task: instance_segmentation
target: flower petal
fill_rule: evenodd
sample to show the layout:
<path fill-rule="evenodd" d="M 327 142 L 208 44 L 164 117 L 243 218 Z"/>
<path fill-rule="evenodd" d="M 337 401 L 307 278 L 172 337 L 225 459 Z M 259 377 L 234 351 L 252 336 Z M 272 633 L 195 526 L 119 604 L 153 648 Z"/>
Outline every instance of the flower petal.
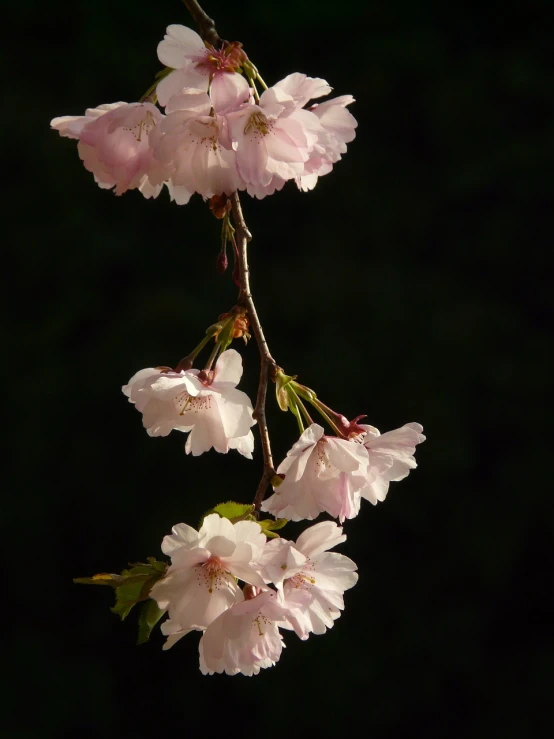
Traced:
<path fill-rule="evenodd" d="M 324 521 L 310 527 L 300 534 L 296 542 L 295 547 L 308 557 L 313 558 L 325 551 L 330 549 L 346 540 L 346 535 L 342 533 L 343 529 L 335 523 L 330 521 Z"/>
<path fill-rule="evenodd" d="M 220 383 L 225 383 L 235 387 L 241 379 L 243 372 L 243 368 L 241 355 L 235 349 L 228 349 L 221 354 L 216 362 L 214 374 L 214 388 L 218 387 Z"/>
<path fill-rule="evenodd" d="M 179 68 L 192 58 L 205 56 L 207 52 L 206 48 L 201 38 L 196 32 L 189 28 L 178 24 L 172 24 L 166 28 L 166 35 L 162 41 L 158 45 L 157 52 L 159 60 L 168 67 Z"/>

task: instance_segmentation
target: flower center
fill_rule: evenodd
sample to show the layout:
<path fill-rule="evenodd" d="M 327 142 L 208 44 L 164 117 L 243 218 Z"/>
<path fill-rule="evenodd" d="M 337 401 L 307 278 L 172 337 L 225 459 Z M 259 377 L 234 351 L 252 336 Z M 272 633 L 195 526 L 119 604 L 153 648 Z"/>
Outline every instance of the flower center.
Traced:
<path fill-rule="evenodd" d="M 200 584 L 204 584 L 207 588 L 209 593 L 212 593 L 214 589 L 218 590 L 222 587 L 224 587 L 227 581 L 227 571 L 218 557 L 212 556 L 208 561 L 201 565 L 197 566 L 197 579 Z"/>
<path fill-rule="evenodd" d="M 316 473 L 317 477 L 321 479 L 331 479 L 336 477 L 339 475 L 339 471 L 330 461 L 325 449 L 326 443 L 324 438 L 317 442 L 315 459 Z"/>
<path fill-rule="evenodd" d="M 179 411 L 180 415 L 182 415 L 186 412 L 192 412 L 196 413 L 205 412 L 211 410 L 212 395 L 200 396 L 191 396 L 186 390 L 175 397 L 175 403 Z"/>
<path fill-rule="evenodd" d="M 126 131 L 130 132 L 139 143 L 142 139 L 143 133 L 146 137 L 156 124 L 156 122 L 151 112 L 147 111 L 143 119 L 141 119 L 134 127 L 121 127 Z"/>
<path fill-rule="evenodd" d="M 292 577 L 285 580 L 285 584 L 290 583 L 297 589 L 301 589 L 309 591 L 316 584 L 316 580 L 313 574 L 315 570 L 315 567 L 311 559 L 308 558 L 305 563 L 302 571 L 296 574 Z"/>
<path fill-rule="evenodd" d="M 217 122 L 212 116 L 205 116 L 194 121 L 188 126 L 188 134 L 192 144 L 196 147 L 202 145 L 215 151 L 219 148 L 218 138 L 219 134 L 219 127 Z"/>
<path fill-rule="evenodd" d="M 262 629 L 267 625 L 272 622 L 260 613 L 254 620 L 253 618 L 253 624 L 256 624 L 259 636 L 264 636 L 264 632 Z"/>
<path fill-rule="evenodd" d="M 271 132 L 273 125 L 262 112 L 257 111 L 257 112 L 252 113 L 244 129 L 244 135 L 252 131 L 256 136 L 256 133 L 264 136 Z"/>
<path fill-rule="evenodd" d="M 204 55 L 196 62 L 196 66 L 207 71 L 212 75 L 218 72 L 234 73 L 240 68 L 244 54 L 241 49 L 240 44 L 232 43 L 227 45 L 222 49 L 216 49 L 212 46 L 208 44 Z"/>

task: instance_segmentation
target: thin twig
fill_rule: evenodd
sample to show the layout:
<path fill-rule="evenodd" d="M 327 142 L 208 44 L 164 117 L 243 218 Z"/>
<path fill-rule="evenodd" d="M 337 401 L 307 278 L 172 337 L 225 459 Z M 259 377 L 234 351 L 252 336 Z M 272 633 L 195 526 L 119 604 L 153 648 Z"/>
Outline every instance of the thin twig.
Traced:
<path fill-rule="evenodd" d="M 258 424 L 262 448 L 264 466 L 263 473 L 254 498 L 253 503 L 256 513 L 260 508 L 266 491 L 272 478 L 276 473 L 274 468 L 265 410 L 268 381 L 275 371 L 277 366 L 270 353 L 250 290 L 248 257 L 247 252 L 248 241 L 252 238 L 245 222 L 238 193 L 231 195 L 233 219 L 236 231 L 239 266 L 239 297 L 237 303 L 247 309 L 251 327 L 260 352 L 260 376 L 256 402 L 253 415 Z M 222 41 L 217 33 L 214 22 L 204 11 L 196 0 L 182 0 L 195 21 L 202 39 L 215 46 Z"/>
<path fill-rule="evenodd" d="M 215 23 L 204 11 L 196 0 L 183 0 L 183 2 L 189 11 L 199 30 L 201 38 L 214 46 L 217 46 L 222 42 L 216 30 Z"/>
<path fill-rule="evenodd" d="M 236 192 L 231 196 L 233 219 L 236 231 L 236 236 L 239 258 L 239 278 L 240 288 L 238 304 L 243 305 L 247 310 L 253 334 L 258 346 L 260 357 L 260 376 L 256 402 L 253 415 L 258 424 L 261 440 L 264 464 L 264 470 L 253 502 L 255 510 L 259 510 L 266 491 L 271 479 L 276 473 L 274 468 L 265 410 L 268 381 L 270 377 L 270 373 L 274 373 L 277 365 L 270 353 L 257 312 L 250 288 L 250 281 L 247 248 L 251 235 L 246 225 L 243 214 L 238 193 Z"/>

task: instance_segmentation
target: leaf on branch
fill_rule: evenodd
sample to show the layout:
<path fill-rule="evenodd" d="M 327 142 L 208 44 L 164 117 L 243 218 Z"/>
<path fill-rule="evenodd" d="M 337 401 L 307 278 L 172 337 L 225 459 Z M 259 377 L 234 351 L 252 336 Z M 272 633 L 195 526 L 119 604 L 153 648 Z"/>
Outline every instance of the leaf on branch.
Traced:
<path fill-rule="evenodd" d="M 121 574 L 101 573 L 89 578 L 75 578 L 74 582 L 78 584 L 85 584 L 108 585 L 115 589 L 116 602 L 111 611 L 119 615 L 122 620 L 126 618 L 130 611 L 137 603 L 148 600 L 151 589 L 155 583 L 165 575 L 167 564 L 152 557 L 148 557 L 148 563 L 132 563 L 129 569 L 124 569 Z"/>
<path fill-rule="evenodd" d="M 279 535 L 274 532 L 284 527 L 288 523 L 288 519 L 267 519 L 259 520 L 258 522 L 262 529 L 262 532 L 269 538 L 279 538 Z"/>
<path fill-rule="evenodd" d="M 155 600 L 150 599 L 141 606 L 138 623 L 139 627 L 137 645 L 145 644 L 149 639 L 153 629 L 165 612 L 165 611 L 159 608 Z"/>
<path fill-rule="evenodd" d="M 252 514 L 255 507 L 251 504 L 245 504 L 228 501 L 229 502 L 219 504 L 209 511 L 207 515 L 210 513 L 216 513 L 221 517 L 229 519 L 233 523 L 244 520 L 255 520 L 255 518 Z"/>

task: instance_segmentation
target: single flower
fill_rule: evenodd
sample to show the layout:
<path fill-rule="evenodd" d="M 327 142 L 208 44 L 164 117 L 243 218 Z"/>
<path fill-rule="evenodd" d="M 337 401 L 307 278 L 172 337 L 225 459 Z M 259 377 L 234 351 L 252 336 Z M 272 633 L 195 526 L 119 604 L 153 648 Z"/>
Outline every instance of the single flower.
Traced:
<path fill-rule="evenodd" d="M 264 579 L 271 581 L 277 586 L 280 596 L 280 601 L 287 609 L 285 628 L 293 629 L 301 639 L 307 639 L 310 633 L 321 634 L 331 627 L 344 608 L 343 593 L 356 584 L 358 577 L 355 563 L 345 556 L 328 550 L 347 539 L 341 527 L 331 521 L 324 521 L 308 528 L 300 535 L 295 543 L 279 538 L 268 542 L 259 561 Z"/>
<path fill-rule="evenodd" d="M 226 610 L 207 627 L 199 643 L 200 667 L 203 674 L 225 673 L 229 675 L 242 674 L 249 676 L 259 673 L 260 669 L 272 666 L 279 660 L 284 645 L 278 627 L 283 624 L 286 612 L 284 607 L 278 603 L 276 594 L 272 591 L 260 592 L 249 599 L 236 603 Z"/>
<path fill-rule="evenodd" d="M 197 456 L 214 447 L 218 452 L 225 453 L 234 448 L 248 458 L 252 458 L 253 436 L 250 429 L 255 423 L 252 416 L 252 405 L 247 395 L 236 388 L 242 374 L 242 359 L 236 350 L 230 349 L 221 354 L 216 363 L 213 373 L 205 373 L 195 369 L 177 372 L 148 368 L 137 372 L 121 390 L 143 415 L 143 424 L 150 436 L 167 436 L 173 429 L 189 433 L 185 447 L 186 452 Z"/>
<path fill-rule="evenodd" d="M 390 482 L 402 480 L 417 466 L 414 456 L 416 446 L 427 439 L 422 433 L 423 427 L 417 423 L 409 423 L 400 428 L 381 434 L 375 427 L 363 424 L 358 425 L 365 433 L 362 442 L 368 454 L 368 483 L 360 490 L 360 495 L 374 504 L 385 500 Z"/>
<path fill-rule="evenodd" d="M 311 112 L 298 107 L 294 98 L 289 92 L 280 88 L 278 83 L 275 87 L 265 90 L 256 104 L 248 103 L 225 115 L 228 125 L 233 148 L 236 152 L 238 170 L 245 183 L 256 188 L 267 188 L 274 181 L 287 180 L 302 176 L 305 171 L 305 165 L 317 144 L 319 136 L 327 136 L 318 118 Z"/>
<path fill-rule="evenodd" d="M 354 441 L 325 436 L 323 428 L 317 424 L 312 424 L 301 436 L 277 469 L 277 473 L 284 476 L 284 481 L 275 489 L 275 493 L 262 503 L 262 509 L 275 516 L 297 521 L 304 519 L 314 519 L 322 512 L 327 512 L 343 521 L 346 518 L 351 518 L 358 514 L 360 503 L 359 491 L 366 484 L 368 459 L 366 448 Z"/>
<path fill-rule="evenodd" d="M 306 174 L 297 180 L 298 187 L 304 191 L 313 189 L 319 177 L 329 173 L 334 165 L 347 150 L 346 144 L 351 142 L 355 138 L 356 120 L 345 107 L 354 102 L 354 98 L 350 95 L 345 95 L 314 105 L 309 109 L 319 120 L 326 133 L 326 137 L 321 136 L 309 159 L 304 166 Z"/>
<path fill-rule="evenodd" d="M 151 141 L 154 157 L 159 163 L 160 178 L 168 178 L 170 183 L 170 193 L 174 187 L 180 188 L 179 204 L 187 202 L 192 193 L 196 192 L 206 199 L 223 193 L 229 195 L 245 186 L 237 170 L 235 153 L 232 149 L 228 135 L 226 119 L 216 114 L 211 115 L 211 100 L 205 92 L 189 89 L 185 93 L 172 97 L 166 109 L 167 115 L 162 123 L 153 134 Z"/>
<path fill-rule="evenodd" d="M 157 86 L 156 91 L 160 105 L 166 106 L 171 97 L 182 92 L 186 88 L 192 88 L 210 93 L 214 109 L 218 111 L 231 107 L 239 98 L 248 99 L 249 87 L 247 80 L 236 72 L 247 58 L 238 43 L 224 43 L 221 49 L 217 49 L 211 45 L 203 42 L 198 34 L 185 26 L 174 24 L 167 28 L 166 35 L 158 47 L 158 57 L 162 63 L 173 69 Z"/>
<path fill-rule="evenodd" d="M 85 116 L 64 116 L 52 119 L 51 125 L 61 136 L 78 139 L 78 152 L 86 169 L 92 173 L 101 188 L 113 188 L 117 196 L 131 189 L 138 189 L 147 197 L 156 197 L 161 190 L 164 176 L 158 173 L 158 181 L 152 182 L 151 175 L 161 167 L 153 158 L 148 134 L 164 119 L 163 114 L 151 103 L 129 103 L 120 102 L 86 110 Z"/>
<path fill-rule="evenodd" d="M 162 543 L 162 551 L 171 558 L 171 563 L 164 578 L 155 583 L 150 593 L 160 608 L 169 611 L 170 620 L 165 628 L 167 634 L 171 635 L 167 648 L 192 629 L 203 630 L 222 613 L 243 597 L 236 578 L 264 589 L 264 583 L 255 566 L 264 548 L 266 540 L 258 523 L 247 521 L 241 521 L 234 524 L 214 513 L 206 516 L 199 531 L 185 524 L 179 524 L 173 528 L 173 534 L 165 537 Z"/>

